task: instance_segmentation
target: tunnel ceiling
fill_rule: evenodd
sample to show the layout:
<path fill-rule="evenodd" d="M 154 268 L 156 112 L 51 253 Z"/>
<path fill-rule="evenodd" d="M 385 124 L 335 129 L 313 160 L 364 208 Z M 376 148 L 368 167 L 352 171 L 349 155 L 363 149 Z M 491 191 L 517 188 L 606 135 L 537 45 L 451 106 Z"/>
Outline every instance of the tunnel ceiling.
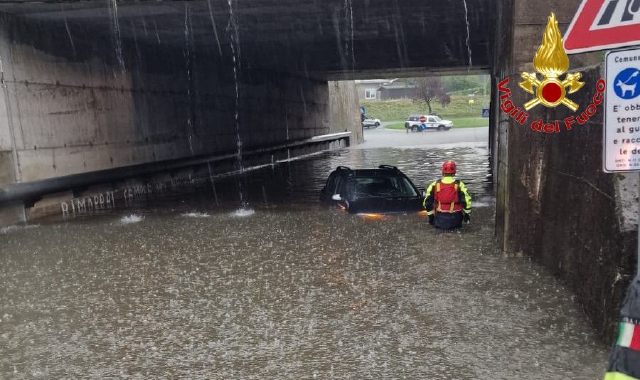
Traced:
<path fill-rule="evenodd" d="M 221 59 L 233 59 L 234 55 L 245 67 L 286 72 L 326 80 L 361 79 L 393 75 L 398 76 L 422 75 L 428 72 L 450 73 L 483 71 L 489 68 L 496 19 L 495 0 L 255 0 L 161 1 L 80 1 L 64 2 L 0 1 L 0 12 L 16 15 L 45 28 L 48 23 L 65 25 L 71 38 L 113 37 L 119 35 L 124 44 L 154 45 L 177 50 L 188 48 L 216 55 Z"/>

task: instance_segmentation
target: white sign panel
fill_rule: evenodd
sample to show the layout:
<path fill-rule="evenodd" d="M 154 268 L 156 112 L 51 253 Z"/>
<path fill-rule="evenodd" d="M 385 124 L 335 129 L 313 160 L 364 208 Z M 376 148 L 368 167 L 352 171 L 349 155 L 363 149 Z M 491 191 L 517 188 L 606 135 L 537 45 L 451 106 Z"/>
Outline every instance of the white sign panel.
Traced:
<path fill-rule="evenodd" d="M 619 172 L 640 171 L 640 47 L 631 50 L 611 51 L 606 54 L 606 83 L 604 123 L 604 172 Z"/>

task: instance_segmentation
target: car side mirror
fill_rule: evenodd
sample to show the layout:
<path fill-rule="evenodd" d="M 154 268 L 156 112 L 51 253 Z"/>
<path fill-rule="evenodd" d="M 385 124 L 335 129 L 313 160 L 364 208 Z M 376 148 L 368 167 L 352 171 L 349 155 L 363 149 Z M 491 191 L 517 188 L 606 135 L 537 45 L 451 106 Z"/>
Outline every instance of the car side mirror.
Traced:
<path fill-rule="evenodd" d="M 341 194 L 335 194 L 332 196 L 332 200 L 334 200 L 338 201 L 342 200 L 341 196 L 339 195 Z"/>
<path fill-rule="evenodd" d="M 423 198 L 426 198 L 426 194 L 425 190 L 421 190 L 420 193 Z"/>

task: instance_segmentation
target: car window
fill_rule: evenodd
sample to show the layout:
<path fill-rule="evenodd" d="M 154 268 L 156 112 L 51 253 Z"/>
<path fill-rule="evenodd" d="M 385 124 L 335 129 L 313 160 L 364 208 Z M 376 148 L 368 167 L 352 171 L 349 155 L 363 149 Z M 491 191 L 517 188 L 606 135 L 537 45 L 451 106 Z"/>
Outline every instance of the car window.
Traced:
<path fill-rule="evenodd" d="M 434 118 L 436 122 L 439 122 L 443 120 L 439 117 L 437 116 L 436 116 L 432 117 Z"/>
<path fill-rule="evenodd" d="M 332 194 L 340 194 L 341 188 L 341 186 L 343 182 L 343 178 L 340 176 L 336 178 L 335 185 L 332 190 Z"/>
<path fill-rule="evenodd" d="M 392 177 L 391 180 L 395 189 L 397 189 L 402 197 L 414 197 L 419 195 L 414 188 L 410 183 L 405 177 Z"/>
<path fill-rule="evenodd" d="M 340 190 L 340 194 L 342 198 L 345 198 L 351 201 L 358 199 L 358 194 L 356 191 L 356 183 L 353 177 L 346 179 L 342 184 Z"/>
<path fill-rule="evenodd" d="M 427 119 L 429 120 L 427 121 L 432 123 L 437 121 L 435 117 L 430 117 Z"/>
<path fill-rule="evenodd" d="M 373 176 L 369 177 L 356 177 L 349 179 L 347 187 L 347 199 L 354 200 L 365 198 L 386 197 L 414 197 L 418 195 L 407 179 L 403 177 L 388 177 Z"/>
<path fill-rule="evenodd" d="M 325 185 L 323 192 L 326 194 L 334 194 L 335 185 L 336 177 L 337 179 L 337 174 L 335 171 L 331 173 L 330 174 Z"/>
<path fill-rule="evenodd" d="M 369 191 L 369 185 L 373 182 L 371 178 L 363 177 L 355 177 L 349 179 L 346 186 L 347 190 L 347 198 L 351 200 L 356 200 L 361 198 L 370 196 Z"/>

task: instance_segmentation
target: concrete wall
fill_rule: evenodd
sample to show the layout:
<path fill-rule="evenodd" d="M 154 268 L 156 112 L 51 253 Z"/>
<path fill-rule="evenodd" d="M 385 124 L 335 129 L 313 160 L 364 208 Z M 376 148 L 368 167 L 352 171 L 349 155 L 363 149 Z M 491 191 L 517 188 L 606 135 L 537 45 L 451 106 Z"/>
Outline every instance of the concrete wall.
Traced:
<path fill-rule="evenodd" d="M 25 182 L 132 165 L 206 155 L 235 153 L 241 150 L 255 149 L 347 129 L 351 129 L 361 136 L 357 98 L 353 85 L 340 85 L 330 88 L 327 82 L 281 73 L 255 71 L 243 63 L 241 56 L 231 57 L 220 55 L 215 44 L 197 47 L 187 31 L 183 45 L 164 44 L 159 39 L 152 44 L 117 40 L 113 35 L 86 35 L 81 25 L 23 20 L 17 17 L 0 14 L 0 57 L 6 88 L 0 92 L 0 187 L 15 182 Z"/>
<path fill-rule="evenodd" d="M 554 273 L 573 290 L 586 315 L 608 343 L 612 340 L 623 294 L 635 270 L 635 215 L 630 218 L 626 213 L 630 207 L 635 208 L 637 174 L 631 177 L 604 173 L 602 169 L 602 127 L 603 105 L 598 105 L 596 114 L 583 125 L 576 125 L 568 132 L 563 125 L 559 133 L 546 134 L 531 130 L 531 123 L 536 120 L 553 121 L 580 114 L 592 101 L 597 80 L 603 76 L 602 53 L 570 55 L 570 70 L 581 71 L 585 84 L 581 90 L 567 97 L 581 106 L 576 113 L 561 105 L 555 108 L 547 108 L 539 105 L 527 111 L 530 116 L 523 125 L 499 110 L 499 94 L 494 86 L 493 112 L 497 125 L 493 150 L 497 159 L 494 164 L 498 181 L 496 232 L 507 254 L 531 256 Z M 550 9 L 554 10 L 559 21 L 560 30 L 563 34 L 581 1 L 532 3 L 518 0 L 511 11 L 507 6 L 502 8 L 503 18 L 514 17 L 512 41 L 503 40 L 502 52 L 508 58 L 494 69 L 494 83 L 508 77 L 513 103 L 520 106 L 533 97 L 518 86 L 523 71 L 534 72 L 532 60 L 542 39 Z"/>
<path fill-rule="evenodd" d="M 160 44 L 144 46 L 123 41 L 121 58 L 110 39 L 93 36 L 74 40 L 72 50 L 67 32 L 63 26 L 27 24 L 16 18 L 3 16 L 0 32 L 0 52 L 7 86 L 8 104 L 12 112 L 11 119 L 7 118 L 7 106 L 0 107 L 0 148 L 5 162 L 11 149 L 10 129 L 15 132 L 20 181 L 29 181 L 103 169 L 212 153 L 237 151 L 239 138 L 244 150 L 328 133 L 332 129 L 344 129 L 330 124 L 329 89 L 327 83 L 284 74 L 250 71 L 239 62 L 235 68 L 232 59 L 218 56 L 213 48 L 197 50 L 187 42 L 184 47 L 178 49 Z M 342 122 L 345 117 L 337 116 L 335 122 Z M 49 37 L 41 35 L 44 29 Z"/>

